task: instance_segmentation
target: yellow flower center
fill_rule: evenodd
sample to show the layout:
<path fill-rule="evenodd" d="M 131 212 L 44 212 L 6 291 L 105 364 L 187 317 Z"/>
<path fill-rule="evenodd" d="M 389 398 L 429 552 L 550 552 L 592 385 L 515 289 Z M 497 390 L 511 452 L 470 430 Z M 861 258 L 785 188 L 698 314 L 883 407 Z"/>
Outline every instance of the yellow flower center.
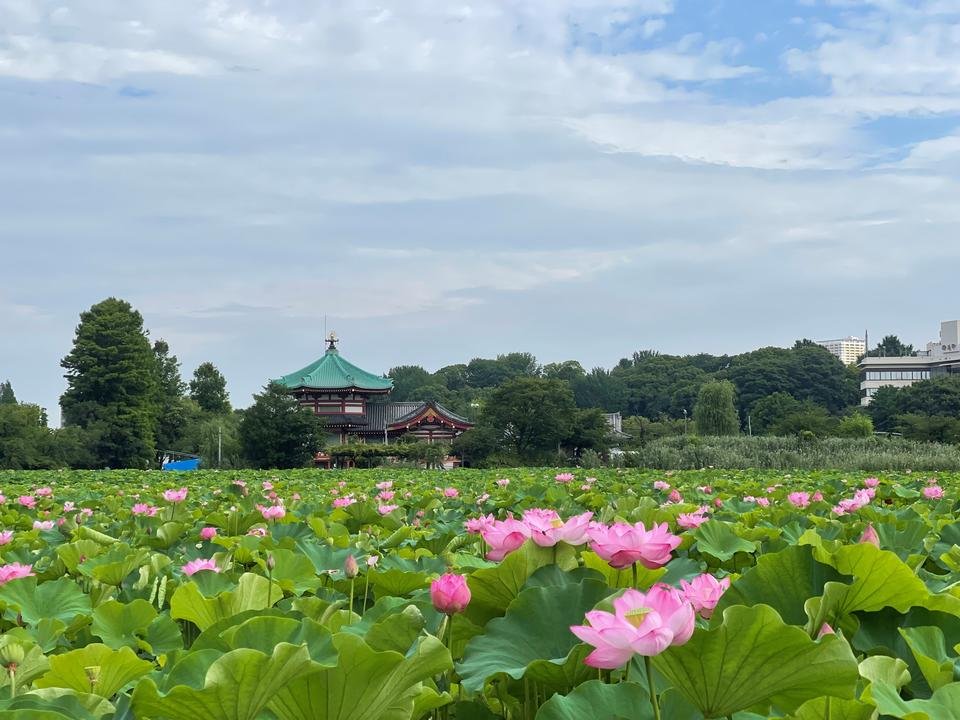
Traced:
<path fill-rule="evenodd" d="M 564 524 L 562 520 L 558 518 L 551 520 L 551 525 L 555 528 L 559 528 L 564 526 Z"/>
<path fill-rule="evenodd" d="M 639 607 L 631 610 L 625 614 L 625 620 L 638 629 L 646 617 L 651 611 L 650 609 L 643 607 Z"/>

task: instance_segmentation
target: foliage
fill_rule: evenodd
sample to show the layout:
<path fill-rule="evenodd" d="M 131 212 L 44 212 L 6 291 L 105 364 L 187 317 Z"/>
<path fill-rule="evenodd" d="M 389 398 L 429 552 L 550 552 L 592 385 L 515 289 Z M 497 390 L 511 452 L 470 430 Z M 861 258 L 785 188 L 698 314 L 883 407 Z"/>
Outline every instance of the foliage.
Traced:
<path fill-rule="evenodd" d="M 874 431 L 873 423 L 870 417 L 860 412 L 854 412 L 840 420 L 837 429 L 837 434 L 839 437 L 852 438 L 867 438 L 872 436 Z"/>
<path fill-rule="evenodd" d="M 215 414 L 224 414 L 230 412 L 229 396 L 226 389 L 226 379 L 212 362 L 204 362 L 196 368 L 189 384 L 190 396 L 200 407 L 205 412 Z"/>
<path fill-rule="evenodd" d="M 17 403 L 16 397 L 9 379 L 0 383 L 0 405 L 11 405 Z"/>
<path fill-rule="evenodd" d="M 39 469 L 56 467 L 54 443 L 54 434 L 47 428 L 45 412 L 38 405 L 0 403 L 0 469 Z"/>
<path fill-rule="evenodd" d="M 322 423 L 311 411 L 301 408 L 297 401 L 289 395 L 284 387 L 276 383 L 269 383 L 261 393 L 254 396 L 254 404 L 245 411 L 239 427 L 239 436 L 245 458 L 253 467 L 293 468 L 305 466 L 322 446 Z"/>
<path fill-rule="evenodd" d="M 706 383 L 700 390 L 694 410 L 694 421 L 698 435 L 714 436 L 736 435 L 739 431 L 739 421 L 734 404 L 735 389 L 733 384 L 728 381 Z"/>
<path fill-rule="evenodd" d="M 72 349 L 60 364 L 66 369 L 67 389 L 61 397 L 64 425 L 77 425 L 89 431 L 88 440 L 98 464 L 113 467 L 144 467 L 154 459 L 154 435 L 157 417 L 157 361 L 145 332 L 141 315 L 123 300 L 108 298 L 81 314 Z"/>

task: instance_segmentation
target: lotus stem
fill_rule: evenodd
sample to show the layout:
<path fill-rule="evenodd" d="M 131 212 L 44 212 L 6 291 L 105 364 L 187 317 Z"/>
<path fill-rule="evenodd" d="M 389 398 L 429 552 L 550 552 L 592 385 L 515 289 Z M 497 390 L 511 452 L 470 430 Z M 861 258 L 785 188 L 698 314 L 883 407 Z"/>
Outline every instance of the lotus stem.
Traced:
<path fill-rule="evenodd" d="M 347 624 L 352 626 L 352 621 L 354 598 L 354 594 L 355 578 L 351 578 L 350 583 L 350 589 L 348 611 L 348 617 Z"/>
<path fill-rule="evenodd" d="M 13 700 L 16 696 L 16 666 L 12 664 L 8 669 L 10 680 L 10 699 Z"/>
<path fill-rule="evenodd" d="M 620 682 L 628 682 L 629 680 L 630 668 L 632 663 L 632 659 L 626 663 L 625 669 Z"/>
<path fill-rule="evenodd" d="M 634 589 L 638 589 L 638 570 L 636 562 L 631 564 L 632 572 L 632 586 Z"/>
<path fill-rule="evenodd" d="M 362 607 L 362 614 L 366 613 L 366 606 L 368 595 L 370 580 L 370 568 L 368 567 L 366 574 L 364 591 Z"/>
<path fill-rule="evenodd" d="M 661 720 L 660 708 L 657 697 L 653 676 L 651 658 L 645 655 L 644 659 L 651 704 L 653 709 L 654 720 Z"/>

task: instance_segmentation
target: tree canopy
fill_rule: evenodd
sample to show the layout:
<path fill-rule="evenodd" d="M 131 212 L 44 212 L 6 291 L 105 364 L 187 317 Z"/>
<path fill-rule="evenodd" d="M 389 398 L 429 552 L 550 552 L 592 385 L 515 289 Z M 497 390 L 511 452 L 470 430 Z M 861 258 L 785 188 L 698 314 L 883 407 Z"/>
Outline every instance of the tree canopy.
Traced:
<path fill-rule="evenodd" d="M 263 392 L 254 396 L 254 403 L 245 411 L 239 427 L 239 436 L 244 456 L 251 466 L 261 468 L 292 468 L 305 466 L 317 451 L 323 447 L 322 421 L 309 410 L 303 409 L 281 384 L 271 383 L 264 387 Z"/>
<path fill-rule="evenodd" d="M 226 389 L 226 379 L 215 365 L 211 362 L 205 362 L 197 367 L 189 384 L 190 396 L 200 407 L 205 412 L 217 414 L 230 413 L 229 395 Z"/>

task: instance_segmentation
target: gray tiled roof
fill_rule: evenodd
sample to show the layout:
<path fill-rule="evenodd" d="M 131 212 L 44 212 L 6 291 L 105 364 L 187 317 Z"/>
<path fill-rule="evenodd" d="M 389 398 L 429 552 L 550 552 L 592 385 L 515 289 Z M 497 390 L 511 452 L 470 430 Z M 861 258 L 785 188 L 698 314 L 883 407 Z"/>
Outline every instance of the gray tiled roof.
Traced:
<path fill-rule="evenodd" d="M 368 402 L 366 406 L 366 418 L 367 422 L 364 431 L 369 432 L 383 431 L 388 426 L 404 416 L 420 409 L 426 404 L 422 402 L 392 402 L 382 403 Z"/>

